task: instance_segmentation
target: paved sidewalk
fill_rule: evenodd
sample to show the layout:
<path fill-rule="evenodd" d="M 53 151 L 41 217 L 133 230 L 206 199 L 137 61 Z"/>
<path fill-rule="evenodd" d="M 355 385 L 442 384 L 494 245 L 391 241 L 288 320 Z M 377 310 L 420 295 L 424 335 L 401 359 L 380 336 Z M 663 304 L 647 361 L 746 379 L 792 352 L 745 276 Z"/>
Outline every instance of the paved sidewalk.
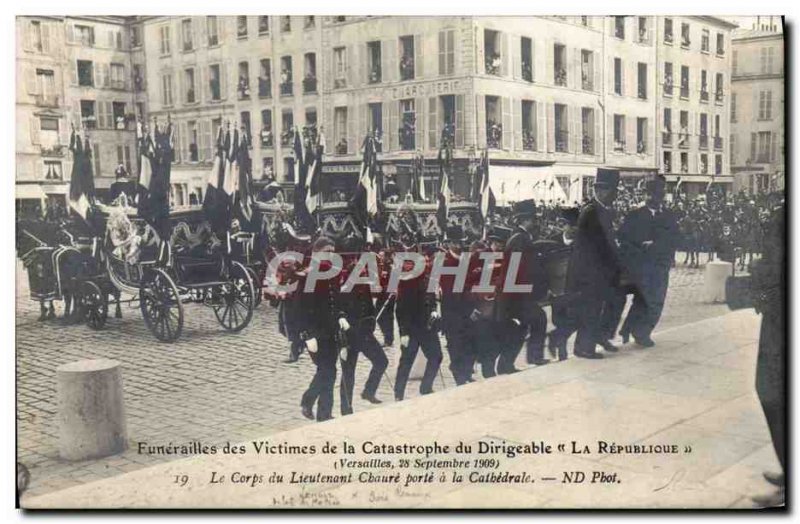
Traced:
<path fill-rule="evenodd" d="M 316 444 L 317 455 L 258 455 L 249 441 L 246 455 L 216 455 L 176 460 L 111 478 L 39 496 L 23 496 L 24 508 L 141 507 L 525 507 L 533 508 L 666 507 L 720 508 L 751 507 L 749 497 L 770 491 L 760 473 L 778 468 L 765 423 L 753 391 L 759 318 L 749 309 L 662 331 L 655 336 L 657 347 L 648 351 L 627 347 L 601 361 L 575 359 L 384 406 L 320 424 L 268 435 L 269 444 Z M 449 476 L 453 470 L 437 467 L 433 482 L 424 483 L 424 464 L 414 464 L 419 455 L 363 454 L 361 442 L 430 444 L 436 439 L 441 445 L 542 442 L 553 446 L 554 454 L 508 457 L 504 454 L 466 455 L 460 458 L 495 459 L 496 469 L 461 468 L 466 479 L 471 471 L 531 475 L 526 482 L 497 484 L 439 481 L 440 470 Z M 626 444 L 677 446 L 677 454 L 599 454 L 597 441 Z M 292 474 L 354 474 L 353 483 L 286 483 Z M 318 453 L 326 440 L 341 447 L 344 440 L 357 446 L 352 455 Z M 357 482 L 360 470 L 384 479 L 402 471 L 401 485 L 385 482 Z M 337 462 L 342 458 L 361 460 L 379 459 L 374 468 L 350 467 Z M 585 483 L 563 483 L 566 473 L 585 472 Z M 233 481 L 244 475 L 264 475 L 256 486 Z M 408 474 L 419 474 L 412 486 L 401 486 Z M 211 484 L 212 471 L 228 480 L 220 484 Z M 592 453 L 571 453 L 572 441 L 581 452 L 586 444 Z M 271 483 L 275 474 L 285 474 L 284 484 Z M 588 483 L 595 472 L 608 482 Z M 430 458 L 454 459 L 441 453 Z M 179 487 L 183 474 L 188 479 L 184 487 Z"/>

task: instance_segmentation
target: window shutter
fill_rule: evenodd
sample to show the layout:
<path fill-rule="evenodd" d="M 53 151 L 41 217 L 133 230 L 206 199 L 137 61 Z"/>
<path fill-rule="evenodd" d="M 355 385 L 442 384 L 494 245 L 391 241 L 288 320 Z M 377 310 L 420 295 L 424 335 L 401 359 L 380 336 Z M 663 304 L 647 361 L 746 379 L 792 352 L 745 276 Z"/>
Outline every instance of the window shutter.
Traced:
<path fill-rule="evenodd" d="M 198 68 L 197 72 L 198 76 L 199 84 L 199 89 L 197 89 L 198 101 L 202 95 L 206 103 L 211 102 L 210 77 L 210 71 L 209 66 Z"/>
<path fill-rule="evenodd" d="M 548 133 L 545 106 L 544 102 L 536 102 L 536 147 L 537 151 L 544 151 L 545 147 L 546 139 Z"/>
<path fill-rule="evenodd" d="M 102 101 L 98 101 L 96 104 L 96 124 L 98 128 L 104 128 L 106 123 L 105 116 L 105 103 Z"/>
<path fill-rule="evenodd" d="M 485 64 L 484 33 L 483 29 L 479 27 L 477 33 L 476 43 L 477 49 L 476 58 L 477 56 L 476 73 L 481 74 L 485 74 Z M 444 75 L 446 71 L 446 67 L 444 70 L 439 72 Z M 485 145 L 485 139 L 480 143 Z M 485 124 L 482 121 L 481 125 Z"/>
<path fill-rule="evenodd" d="M 757 133 L 751 133 L 751 139 L 750 160 L 751 162 L 755 162 L 756 158 L 757 144 Z"/>
<path fill-rule="evenodd" d="M 355 106 L 347 106 L 347 117 L 346 128 L 348 148 L 348 154 L 354 154 L 358 153 L 361 143 L 357 140 L 355 128 Z"/>
<path fill-rule="evenodd" d="M 35 159 L 34 160 L 34 176 L 36 180 L 40 180 L 44 177 L 43 170 L 43 163 L 41 159 L 37 158 Z"/>
<path fill-rule="evenodd" d="M 358 62 L 358 47 L 356 43 L 347 48 L 347 67 L 349 74 L 349 87 L 356 87 L 360 84 L 358 76 L 360 69 Z"/>
<path fill-rule="evenodd" d="M 220 85 L 220 93 L 222 99 L 226 99 L 228 95 L 228 73 L 229 69 L 228 62 L 222 62 L 220 65 L 220 78 L 221 76 Z"/>
<path fill-rule="evenodd" d="M 438 147 L 438 134 L 437 130 L 439 126 L 437 116 L 438 97 L 430 97 L 428 100 L 428 113 L 429 117 L 428 134 L 429 141 L 428 142 L 428 148 L 435 151 Z"/>
<path fill-rule="evenodd" d="M 99 63 L 93 63 L 92 72 L 93 70 L 93 85 L 97 87 L 101 86 L 102 78 L 102 71 Z"/>
<path fill-rule="evenodd" d="M 104 87 L 108 87 L 110 84 L 110 64 L 103 64 L 103 68 L 104 82 Z"/>
<path fill-rule="evenodd" d="M 70 66 L 71 74 L 71 85 L 73 86 L 77 86 L 79 82 L 77 61 L 76 60 L 71 68 Z"/>
<path fill-rule="evenodd" d="M 213 157 L 211 138 L 210 121 L 206 120 L 201 120 L 199 124 L 200 128 L 200 146 L 199 157 L 200 161 L 211 161 Z"/>
<path fill-rule="evenodd" d="M 445 75 L 446 67 L 446 31 L 439 31 L 438 36 L 438 72 L 440 76 Z"/>
<path fill-rule="evenodd" d="M 328 60 L 323 59 L 323 74 L 324 82 L 328 89 L 333 89 L 334 83 L 333 74 L 335 55 L 334 51 L 331 49 L 328 53 Z M 319 85 L 320 91 L 323 89 Z"/>
<path fill-rule="evenodd" d="M 115 38 L 114 33 L 111 29 L 106 32 L 107 36 L 107 44 L 108 48 L 114 48 L 115 46 Z"/>
<path fill-rule="evenodd" d="M 457 74 L 456 67 L 456 53 L 455 30 L 449 30 L 446 32 L 448 55 L 447 53 L 446 61 L 447 69 L 451 75 Z"/>
<path fill-rule="evenodd" d="M 359 85 L 368 85 L 369 81 L 369 51 L 366 43 L 359 46 L 354 46 L 358 54 L 357 59 L 361 60 L 357 62 L 360 66 L 360 70 L 358 79 Z"/>
<path fill-rule="evenodd" d="M 389 126 L 391 145 L 391 150 L 395 151 L 399 149 L 399 121 L 398 117 L 399 111 L 399 101 L 394 101 L 389 103 L 390 122 Z"/>
<path fill-rule="evenodd" d="M 514 80 L 521 78 L 521 65 L 522 61 L 521 44 L 521 37 L 518 35 L 509 35 L 510 42 L 509 46 L 511 65 L 510 63 L 511 76 Z"/>
<path fill-rule="evenodd" d="M 646 128 L 645 146 L 647 154 L 651 155 L 655 153 L 656 150 L 655 145 L 655 126 L 654 119 L 650 118 L 646 118 Z"/>
<path fill-rule="evenodd" d="M 548 102 L 545 107 L 546 108 L 547 128 L 547 152 L 550 153 L 554 152 L 555 133 L 554 114 L 554 104 Z"/>
<path fill-rule="evenodd" d="M 179 141 L 180 161 L 184 162 L 188 162 L 190 160 L 189 147 L 188 148 L 189 140 L 188 127 L 186 122 L 182 122 L 178 124 L 179 130 Z"/>
<path fill-rule="evenodd" d="M 32 68 L 26 68 L 25 73 L 25 80 L 27 93 L 30 95 L 34 95 L 37 94 L 36 77 L 35 73 L 35 69 L 31 67 Z"/>
<path fill-rule="evenodd" d="M 424 151 L 425 127 L 425 112 L 424 108 L 426 99 L 421 97 L 415 99 L 415 121 L 416 125 L 415 132 L 415 149 Z"/>
<path fill-rule="evenodd" d="M 368 120 L 368 113 L 370 112 L 370 108 L 366 103 L 360 106 L 356 106 L 358 110 L 359 115 L 359 129 L 358 134 L 359 140 L 362 135 L 365 136 L 370 132 Z"/>
<path fill-rule="evenodd" d="M 597 110 L 593 108 L 592 112 L 592 116 L 594 121 L 594 132 L 593 141 L 594 155 L 598 157 L 598 158 L 602 158 L 603 154 L 603 144 L 601 143 L 602 131 L 602 118 Z"/>
<path fill-rule="evenodd" d="M 583 88 L 582 81 L 581 65 L 582 55 L 582 51 L 579 47 L 578 48 L 573 49 L 573 57 L 574 55 L 573 63 L 572 84 L 575 89 L 579 90 Z"/>
<path fill-rule="evenodd" d="M 511 70 L 513 66 L 512 62 L 512 58 L 510 53 L 509 46 L 510 35 L 504 32 L 501 37 L 501 51 L 502 55 L 501 66 L 501 76 L 509 76 Z"/>
<path fill-rule="evenodd" d="M 398 71 L 399 66 L 397 57 L 398 53 L 398 40 L 390 40 L 382 40 L 381 47 L 382 71 L 382 82 L 394 82 L 399 78 Z"/>
<path fill-rule="evenodd" d="M 336 144 L 336 138 L 337 140 L 334 118 L 334 109 L 333 104 L 326 104 L 326 108 L 324 112 L 324 121 L 322 122 L 324 129 L 326 129 L 328 135 L 326 139 L 327 144 L 331 144 L 330 148 L 326 146 L 328 154 L 334 152 Z M 276 126 L 269 127 L 274 130 Z M 278 135 L 274 131 L 272 135 Z"/>
<path fill-rule="evenodd" d="M 477 123 L 478 136 L 477 141 L 477 148 L 480 149 L 487 147 L 486 130 L 485 95 L 476 95 Z"/>
<path fill-rule="evenodd" d="M 772 163 L 776 161 L 778 135 L 775 131 L 770 134 L 770 157 Z"/>
<path fill-rule="evenodd" d="M 424 45 L 425 43 L 423 35 L 418 34 L 414 36 L 414 73 L 415 79 L 421 79 L 424 75 Z"/>
<path fill-rule="evenodd" d="M 40 145 L 40 123 L 39 118 L 35 116 L 30 116 L 30 133 L 31 143 L 35 145 Z"/>
<path fill-rule="evenodd" d="M 545 62 L 546 66 L 545 73 L 546 82 L 550 84 L 555 85 L 554 71 L 554 43 L 553 39 L 546 39 L 545 56 Z"/>
<path fill-rule="evenodd" d="M 456 95 L 455 99 L 456 103 L 455 126 L 456 126 L 455 135 L 456 148 L 463 148 L 465 145 L 464 113 L 464 95 Z"/>
<path fill-rule="evenodd" d="M 46 23 L 41 23 L 42 39 L 42 49 L 44 54 L 50 54 L 51 48 L 51 37 L 50 24 Z"/>
<path fill-rule="evenodd" d="M 32 40 L 32 30 L 33 23 L 29 20 L 25 20 L 22 25 L 20 29 L 22 35 L 23 49 L 26 51 L 33 51 Z"/>
<path fill-rule="evenodd" d="M 71 24 L 67 24 L 66 27 L 66 37 L 67 43 L 74 43 L 74 26 Z"/>
<path fill-rule="evenodd" d="M 520 152 L 522 149 L 522 121 L 521 117 L 522 113 L 521 107 L 522 101 L 519 99 L 513 99 L 513 115 L 514 137 L 514 145 L 513 149 Z"/>
<path fill-rule="evenodd" d="M 574 154 L 582 154 L 582 138 L 583 134 L 581 124 L 581 114 L 582 110 L 579 106 L 568 107 L 568 113 L 570 116 L 570 120 L 572 127 L 571 134 L 569 138 L 569 142 L 571 145 L 571 152 Z"/>
<path fill-rule="evenodd" d="M 502 97 L 502 109 L 503 137 L 503 149 L 511 150 L 512 146 L 513 134 L 513 129 L 511 99 L 510 97 Z"/>
<path fill-rule="evenodd" d="M 62 145 L 69 145 L 69 134 L 67 118 L 59 119 L 59 143 Z"/>
<path fill-rule="evenodd" d="M 606 135 L 605 133 L 606 141 L 606 150 L 610 153 L 614 151 L 614 116 L 612 113 L 608 113 L 606 117 Z"/>
<path fill-rule="evenodd" d="M 624 118 L 625 122 L 625 129 L 627 134 L 626 139 L 626 143 L 625 152 L 630 154 L 631 153 L 635 154 L 637 151 L 637 142 L 636 144 L 637 132 L 636 128 L 637 126 L 637 121 L 635 117 L 631 116 L 627 116 Z"/>

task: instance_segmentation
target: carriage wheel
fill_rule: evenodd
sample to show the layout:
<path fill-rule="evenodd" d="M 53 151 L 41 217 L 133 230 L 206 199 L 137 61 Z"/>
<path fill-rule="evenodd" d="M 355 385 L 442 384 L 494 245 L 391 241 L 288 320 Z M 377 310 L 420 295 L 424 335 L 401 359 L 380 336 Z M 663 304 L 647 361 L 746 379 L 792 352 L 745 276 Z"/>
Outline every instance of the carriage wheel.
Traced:
<path fill-rule="evenodd" d="M 108 297 L 94 281 L 88 280 L 81 283 L 79 294 L 80 296 L 81 316 L 88 326 L 95 330 L 100 330 L 105 326 L 108 315 Z"/>
<path fill-rule="evenodd" d="M 184 317 L 183 307 L 177 287 L 171 277 L 161 269 L 154 269 L 142 282 L 140 289 L 140 308 L 146 324 L 148 328 L 158 340 L 165 342 L 173 342 L 179 338 L 182 330 Z"/>
<path fill-rule="evenodd" d="M 214 311 L 218 321 L 227 331 L 238 332 L 245 328 L 252 319 L 255 300 L 255 289 L 250 274 L 245 266 L 238 262 L 232 262 L 229 281 L 223 285 L 219 292 L 222 302 Z"/>
<path fill-rule="evenodd" d="M 262 282 L 257 273 L 252 267 L 246 266 L 246 270 L 250 276 L 253 283 L 255 295 L 254 296 L 255 299 L 253 308 L 257 308 L 261 304 L 262 300 Z"/>

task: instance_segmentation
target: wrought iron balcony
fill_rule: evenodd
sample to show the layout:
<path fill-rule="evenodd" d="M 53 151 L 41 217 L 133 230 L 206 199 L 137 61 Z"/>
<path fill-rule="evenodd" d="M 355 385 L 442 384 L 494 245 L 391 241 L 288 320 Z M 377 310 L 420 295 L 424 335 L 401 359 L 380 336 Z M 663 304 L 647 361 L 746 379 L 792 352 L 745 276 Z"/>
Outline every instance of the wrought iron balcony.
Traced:
<path fill-rule="evenodd" d="M 557 130 L 555 138 L 555 148 L 556 152 L 568 152 L 568 142 L 569 136 L 568 131 L 564 130 Z"/>
<path fill-rule="evenodd" d="M 708 135 L 704 134 L 700 134 L 702 135 L 699 135 L 699 148 L 702 149 L 707 149 L 708 147 Z"/>
<path fill-rule="evenodd" d="M 303 85 L 304 93 L 308 94 L 317 92 L 317 80 L 316 76 L 308 76 L 303 79 Z"/>
<path fill-rule="evenodd" d="M 662 142 L 663 146 L 671 146 L 672 144 L 672 132 L 668 132 L 664 131 L 666 132 L 662 132 Z"/>
<path fill-rule="evenodd" d="M 594 141 L 592 137 L 588 135 L 584 134 L 582 138 L 582 153 L 588 155 L 594 155 Z"/>

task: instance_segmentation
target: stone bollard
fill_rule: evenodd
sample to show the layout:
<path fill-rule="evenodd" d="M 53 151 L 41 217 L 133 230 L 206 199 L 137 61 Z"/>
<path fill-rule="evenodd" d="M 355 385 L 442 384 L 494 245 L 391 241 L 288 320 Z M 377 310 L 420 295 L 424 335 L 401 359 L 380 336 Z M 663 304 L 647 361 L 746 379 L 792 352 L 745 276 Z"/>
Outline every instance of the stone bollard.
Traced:
<path fill-rule="evenodd" d="M 726 301 L 725 285 L 727 277 L 733 275 L 733 263 L 716 260 L 706 264 L 704 279 L 704 295 L 706 302 L 710 302 L 714 303 Z"/>
<path fill-rule="evenodd" d="M 59 450 L 59 455 L 65 460 L 82 460 L 102 457 L 122 452 L 126 447 L 126 431 L 121 370 L 118 362 L 106 359 L 76 361 L 57 367 Z"/>

